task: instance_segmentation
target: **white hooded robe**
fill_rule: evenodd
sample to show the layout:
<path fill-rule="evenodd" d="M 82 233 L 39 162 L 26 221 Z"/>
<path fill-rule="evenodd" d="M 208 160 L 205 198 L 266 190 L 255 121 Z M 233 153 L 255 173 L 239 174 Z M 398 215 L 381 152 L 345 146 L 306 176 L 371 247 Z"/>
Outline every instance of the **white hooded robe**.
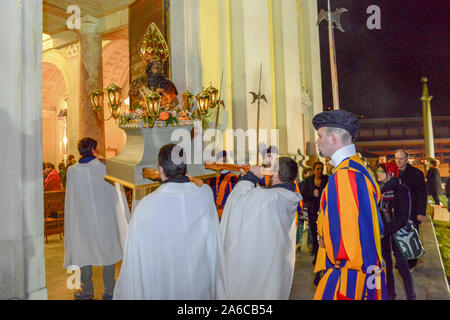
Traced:
<path fill-rule="evenodd" d="M 218 240 L 219 242 L 219 221 L 211 189 L 206 184 L 200 187 L 191 182 L 178 183 L 174 182 L 168 182 L 162 184 L 159 188 L 141 200 L 133 214 L 129 227 L 126 240 L 126 247 L 119 277 L 114 290 L 114 299 L 176 299 L 185 300 L 214 299 Z"/>
<path fill-rule="evenodd" d="M 301 199 L 300 195 L 281 187 L 265 188 L 257 187 L 250 181 L 242 180 L 234 188 L 227 201 L 220 225 L 223 247 L 220 259 L 224 274 L 219 274 L 217 288 L 217 299 L 249 300 L 278 299 L 289 299 L 295 262 L 295 241 L 296 229 L 294 220 L 298 203 Z"/>
<path fill-rule="evenodd" d="M 117 192 L 115 187 L 105 180 L 106 169 L 105 165 L 95 158 L 87 163 L 77 163 L 69 167 L 67 174 L 67 178 L 65 202 L 65 210 L 64 241 L 65 255 L 64 268 L 71 266 L 77 266 L 81 267 L 86 265 L 103 266 L 114 264 L 122 259 L 123 250 L 130 214 L 125 195 Z"/>

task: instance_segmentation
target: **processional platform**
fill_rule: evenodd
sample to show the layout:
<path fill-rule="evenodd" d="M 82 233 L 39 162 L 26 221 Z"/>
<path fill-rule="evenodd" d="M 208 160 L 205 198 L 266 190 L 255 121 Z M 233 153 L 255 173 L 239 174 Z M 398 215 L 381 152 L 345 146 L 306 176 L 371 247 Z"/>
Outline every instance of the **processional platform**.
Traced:
<path fill-rule="evenodd" d="M 118 126 L 126 132 L 126 144 L 122 152 L 115 157 L 106 160 L 106 174 L 105 179 L 111 182 L 119 184 L 132 190 L 133 203 L 137 201 L 155 189 L 160 185 L 160 181 L 145 178 L 143 172 L 143 168 L 158 169 L 158 154 L 161 147 L 170 143 L 178 144 L 181 141 L 172 141 L 175 131 L 181 129 L 187 130 L 189 136 L 194 127 L 194 120 L 180 120 L 178 125 L 169 125 L 168 127 L 164 121 L 156 121 L 154 127 L 150 128 L 143 122 L 122 125 Z M 216 176 L 216 172 L 205 168 L 203 163 L 193 163 L 193 161 L 187 161 L 187 171 L 189 175 L 196 178 L 205 179 Z M 193 141 L 186 144 L 190 146 L 190 153 L 186 150 L 187 155 L 194 155 L 194 145 Z"/>

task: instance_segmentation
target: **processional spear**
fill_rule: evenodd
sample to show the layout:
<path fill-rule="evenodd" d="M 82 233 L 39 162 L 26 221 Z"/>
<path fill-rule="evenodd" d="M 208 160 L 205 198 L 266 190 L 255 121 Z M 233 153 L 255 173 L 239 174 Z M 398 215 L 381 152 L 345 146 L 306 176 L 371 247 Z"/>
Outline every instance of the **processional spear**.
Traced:
<path fill-rule="evenodd" d="M 221 105 L 225 108 L 224 102 L 221 99 L 222 88 L 223 76 L 223 72 L 222 70 L 221 79 L 219 90 L 219 98 L 217 101 L 217 109 L 215 123 L 215 131 L 213 141 L 214 141 L 213 148 L 213 152 L 215 155 L 215 150 L 216 140 L 217 136 L 218 122 L 220 107 Z"/>
<path fill-rule="evenodd" d="M 342 27 L 340 22 L 340 18 L 341 14 L 348 11 L 347 9 L 343 8 L 338 8 L 333 13 L 330 8 L 330 0 L 328 0 L 327 5 L 327 12 L 323 9 L 320 10 L 317 23 L 318 26 L 323 20 L 328 20 L 328 29 L 329 47 L 330 55 L 331 77 L 332 83 L 333 105 L 334 109 L 339 109 L 339 100 L 338 83 L 337 70 L 336 59 L 335 46 L 333 26 L 333 21 L 336 25 L 337 29 L 343 32 L 345 32 Z"/>
<path fill-rule="evenodd" d="M 258 100 L 257 109 L 257 162 L 257 166 L 259 163 L 259 130 L 260 102 L 261 99 L 265 101 L 267 104 L 267 102 L 266 98 L 264 94 L 261 94 L 261 84 L 262 68 L 262 64 L 261 62 L 260 69 L 259 85 L 259 89 L 258 94 L 257 94 L 253 92 L 248 92 L 253 95 L 253 100 L 250 104 L 254 104 L 256 100 Z"/>

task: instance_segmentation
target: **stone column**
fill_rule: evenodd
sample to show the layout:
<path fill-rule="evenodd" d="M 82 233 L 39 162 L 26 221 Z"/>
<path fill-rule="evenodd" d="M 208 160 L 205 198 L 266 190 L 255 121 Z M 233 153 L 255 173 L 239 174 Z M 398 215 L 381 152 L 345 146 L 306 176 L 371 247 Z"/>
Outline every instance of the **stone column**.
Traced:
<path fill-rule="evenodd" d="M 102 36 L 96 33 L 99 24 L 96 18 L 89 16 L 84 16 L 81 21 L 80 38 L 80 81 L 79 114 L 79 138 L 90 137 L 98 141 L 97 152 L 105 157 L 105 141 L 104 118 L 103 113 L 97 114 L 92 108 L 89 96 L 89 92 L 94 89 L 99 89 L 103 90 L 102 63 Z M 105 105 L 107 105 L 107 99 L 105 94 Z"/>
<path fill-rule="evenodd" d="M 67 108 L 67 138 L 68 136 L 67 154 L 73 154 L 78 159 L 78 154 L 77 145 L 79 138 L 79 126 L 80 100 L 79 96 L 80 92 L 80 67 L 79 44 L 74 44 L 69 46 L 68 46 L 61 50 L 67 61 L 67 72 L 70 76 L 68 78 L 68 86 L 67 91 L 68 95 Z"/>
<path fill-rule="evenodd" d="M 0 195 L 0 210 L 1 214 L 0 233 L 0 299 L 48 299 L 45 281 L 45 252 L 43 230 L 42 122 L 42 1 L 30 1 L 2 0 L 0 4 L 0 29 L 5 31 L 0 40 L 0 75 L 0 145 L 1 154 L 0 159 L 0 187 L 2 191 Z"/>
<path fill-rule="evenodd" d="M 427 77 L 422 77 L 421 81 L 423 85 L 423 90 L 421 99 L 423 106 L 423 116 L 424 134 L 425 150 L 425 154 L 426 158 L 435 158 L 434 145 L 434 141 L 432 121 L 431 111 L 431 107 L 430 103 L 433 96 L 430 96 L 427 85 L 427 81 L 428 81 Z"/>

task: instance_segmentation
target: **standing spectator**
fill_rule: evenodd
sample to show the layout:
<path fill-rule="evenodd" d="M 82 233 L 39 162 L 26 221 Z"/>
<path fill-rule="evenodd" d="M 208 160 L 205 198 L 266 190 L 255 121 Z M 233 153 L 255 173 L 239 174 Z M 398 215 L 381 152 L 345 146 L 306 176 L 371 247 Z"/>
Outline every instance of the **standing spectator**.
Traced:
<path fill-rule="evenodd" d="M 306 207 L 304 205 L 304 200 L 302 199 L 299 203 L 297 210 L 297 231 L 296 242 L 298 250 L 301 246 L 301 243 L 303 235 L 304 228 L 304 221 L 308 221 L 308 216 Z M 305 179 L 313 174 L 312 168 L 308 167 L 305 167 L 302 172 L 302 179 L 299 183 L 296 178 L 294 182 L 296 186 L 296 192 L 302 195 L 304 191 L 304 188 L 306 181 Z M 308 246 L 312 242 L 311 237 L 311 232 L 308 227 Z"/>
<path fill-rule="evenodd" d="M 445 186 L 445 194 L 450 203 L 450 166 L 449 164 L 449 169 L 448 176 Z M 447 205 L 448 207 L 448 204 Z"/>
<path fill-rule="evenodd" d="M 67 158 L 67 168 L 71 166 L 72 165 L 76 164 L 77 162 L 74 155 L 73 154 L 69 154 Z"/>
<path fill-rule="evenodd" d="M 386 155 L 380 155 L 376 161 L 376 166 L 378 167 L 379 165 L 387 162 L 387 158 Z"/>
<path fill-rule="evenodd" d="M 58 173 L 60 177 L 63 188 L 65 188 L 66 184 L 66 174 L 67 168 L 64 163 L 65 162 L 60 162 L 58 165 Z"/>
<path fill-rule="evenodd" d="M 313 166 L 313 175 L 305 179 L 305 183 L 302 194 L 303 198 L 304 205 L 307 209 L 308 215 L 308 224 L 311 231 L 312 241 L 312 246 L 311 255 L 316 257 L 319 247 L 317 229 L 317 221 L 318 213 L 320 205 L 320 198 L 324 189 L 328 182 L 328 176 L 323 174 L 324 166 L 322 162 L 316 162 Z M 315 263 L 315 257 L 312 263 Z"/>
<path fill-rule="evenodd" d="M 357 136 L 359 124 L 355 116 L 345 110 L 332 110 L 317 114 L 313 119 L 313 124 L 318 134 L 317 144 L 321 155 L 325 157 L 331 157 L 331 163 L 335 168 L 323 192 L 317 224 L 319 239 L 319 249 L 314 273 L 323 272 L 323 276 L 318 284 L 314 300 L 329 300 L 333 299 L 344 300 L 350 299 L 361 300 L 372 300 L 385 298 L 386 289 L 380 238 L 383 228 L 378 209 L 378 205 L 381 195 L 378 185 L 372 178 L 367 169 L 356 154 L 355 146 L 353 142 Z M 378 285 L 372 287 L 367 280 L 371 272 L 382 269 L 378 275 Z"/>
<path fill-rule="evenodd" d="M 60 177 L 58 171 L 57 171 L 52 163 L 47 163 L 47 174 L 44 183 L 44 191 L 55 191 L 60 190 L 62 189 L 62 185 Z"/>
<path fill-rule="evenodd" d="M 64 269 L 74 265 L 81 267 L 81 290 L 75 293 L 75 300 L 88 300 L 93 299 L 94 291 L 92 280 L 92 266 L 103 266 L 104 300 L 112 300 L 115 283 L 115 264 L 122 259 L 123 250 L 129 217 L 129 211 L 124 193 L 119 195 L 114 187 L 104 179 L 107 167 L 96 158 L 96 150 L 97 142 L 90 138 L 84 138 L 78 142 L 78 149 L 81 155 L 79 162 L 69 167 L 67 174 L 67 184 L 65 202 L 65 235 L 64 244 L 65 254 Z"/>
<path fill-rule="evenodd" d="M 385 163 L 379 165 L 377 171 L 377 179 L 381 189 L 382 195 L 380 205 L 380 211 L 384 227 L 384 231 L 381 242 L 382 246 L 382 254 L 386 264 L 386 274 L 387 296 L 387 300 L 394 300 L 396 296 L 395 291 L 395 283 L 393 271 L 392 251 L 394 254 L 397 268 L 402 278 L 408 301 L 416 299 L 413 280 L 409 268 L 407 260 L 403 258 L 399 249 L 393 240 L 392 235 L 400 229 L 405 226 L 408 221 L 411 207 L 411 201 L 409 189 L 405 184 L 401 184 L 397 174 L 399 170 L 397 165 L 393 163 Z"/>
<path fill-rule="evenodd" d="M 427 172 L 426 177 L 427 194 L 432 196 L 435 204 L 438 205 L 443 205 L 440 201 L 439 196 L 441 194 L 442 190 L 440 173 L 439 172 L 437 160 L 433 159 L 429 161 L 430 163 L 430 167 Z"/>
<path fill-rule="evenodd" d="M 395 161 L 399 169 L 399 177 L 402 183 L 406 184 L 410 190 L 412 203 L 411 212 L 411 219 L 414 223 L 418 231 L 422 221 L 425 221 L 426 217 L 427 194 L 424 174 L 418 169 L 412 166 L 408 162 L 409 155 L 404 149 L 398 149 L 395 154 Z M 411 270 L 417 265 L 417 259 L 407 261 Z"/>

